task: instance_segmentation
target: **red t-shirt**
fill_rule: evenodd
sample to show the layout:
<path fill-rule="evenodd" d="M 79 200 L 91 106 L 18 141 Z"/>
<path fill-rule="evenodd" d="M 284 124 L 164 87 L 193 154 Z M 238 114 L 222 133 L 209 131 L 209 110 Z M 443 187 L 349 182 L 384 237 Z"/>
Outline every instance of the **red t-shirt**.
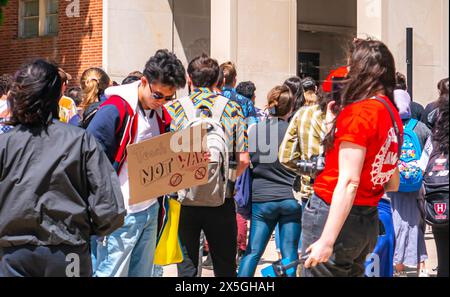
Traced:
<path fill-rule="evenodd" d="M 356 144 L 366 148 L 366 155 L 360 178 L 360 182 L 353 205 L 362 206 L 377 206 L 379 201 L 384 193 L 384 186 L 389 180 L 395 170 L 399 156 L 398 153 L 398 140 L 388 109 L 380 102 L 373 99 L 366 99 L 345 107 L 337 118 L 334 147 L 327 152 L 325 169 L 317 178 L 314 185 L 314 189 L 316 194 L 327 203 L 331 204 L 332 196 L 338 180 L 339 167 L 338 161 L 339 149 L 340 143 L 344 141 Z M 403 139 L 403 125 L 397 110 L 387 97 L 382 96 L 391 108 L 400 131 L 400 139 Z"/>

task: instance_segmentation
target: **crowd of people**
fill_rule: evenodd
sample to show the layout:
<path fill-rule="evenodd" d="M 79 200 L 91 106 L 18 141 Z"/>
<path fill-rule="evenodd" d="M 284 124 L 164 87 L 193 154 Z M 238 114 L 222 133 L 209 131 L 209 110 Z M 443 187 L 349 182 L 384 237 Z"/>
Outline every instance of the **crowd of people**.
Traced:
<path fill-rule="evenodd" d="M 175 54 L 165 50 L 158 50 L 147 62 L 142 71 L 133 71 L 118 85 L 103 69 L 95 67 L 84 70 L 79 82 L 52 62 L 40 58 L 24 65 L 15 73 L 0 75 L 0 276 L 67 276 L 67 256 L 75 253 L 80 259 L 79 277 L 141 277 L 162 276 L 164 267 L 153 264 L 160 226 L 158 220 L 164 203 L 161 197 L 151 197 L 138 204 L 130 204 L 130 186 L 126 147 L 171 132 L 180 131 L 198 122 L 208 120 L 207 149 L 203 155 L 209 162 L 207 184 L 167 194 L 166 199 L 177 199 L 181 206 L 177 232 L 184 259 L 177 264 L 178 277 L 200 277 L 202 268 L 210 266 L 218 277 L 252 277 L 274 231 L 279 260 L 286 259 L 299 267 L 287 271 L 286 276 L 318 277 L 331 276 L 359 277 L 370 274 L 368 255 L 377 255 L 380 259 L 377 276 L 405 275 L 406 266 L 417 268 L 417 276 L 428 276 L 425 231 L 427 224 L 432 226 L 438 257 L 438 276 L 448 276 L 448 104 L 449 82 L 447 77 L 438 83 L 439 97 L 424 108 L 409 96 L 405 76 L 396 71 L 393 55 L 382 42 L 368 39 L 354 39 L 345 65 L 333 71 L 322 84 L 309 77 L 292 77 L 269 90 L 264 108 L 256 108 L 256 85 L 250 81 L 238 82 L 236 65 L 230 61 L 220 64 L 206 53 L 196 57 L 185 67 Z M 426 220 L 429 199 L 436 199 L 437 192 L 442 199 L 433 204 L 439 222 Z M 431 183 L 434 171 L 447 178 L 447 185 Z M 176 92 L 188 85 L 189 96 L 177 99 Z"/>

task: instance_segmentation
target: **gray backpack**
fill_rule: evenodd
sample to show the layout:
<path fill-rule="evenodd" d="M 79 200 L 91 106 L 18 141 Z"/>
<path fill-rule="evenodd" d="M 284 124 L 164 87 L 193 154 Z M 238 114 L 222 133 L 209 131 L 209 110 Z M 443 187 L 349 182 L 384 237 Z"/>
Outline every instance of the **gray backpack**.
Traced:
<path fill-rule="evenodd" d="M 206 136 L 207 138 L 207 146 L 211 156 L 208 166 L 208 183 L 204 185 L 194 187 L 178 191 L 179 199 L 183 205 L 190 206 L 215 207 L 223 205 L 225 201 L 225 194 L 227 186 L 228 178 L 229 159 L 228 148 L 224 130 L 220 121 L 223 113 L 229 100 L 221 96 L 217 96 L 212 109 L 210 118 L 201 118 L 197 113 L 191 98 L 186 97 L 179 100 L 187 118 L 188 124 L 186 128 L 204 124 L 208 127 Z"/>

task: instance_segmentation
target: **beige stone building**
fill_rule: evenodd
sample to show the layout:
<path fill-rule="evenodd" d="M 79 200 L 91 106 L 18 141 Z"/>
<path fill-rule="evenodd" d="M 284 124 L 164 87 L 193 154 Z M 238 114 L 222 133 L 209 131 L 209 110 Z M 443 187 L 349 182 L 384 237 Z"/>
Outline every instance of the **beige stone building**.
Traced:
<path fill-rule="evenodd" d="M 257 105 L 263 108 L 268 90 L 293 75 L 309 75 L 323 81 L 329 70 L 345 64 L 345 52 L 349 42 L 356 36 L 372 36 L 386 43 L 395 56 L 397 70 L 406 74 L 406 27 L 414 28 L 414 73 L 413 87 L 415 100 L 424 104 L 435 99 L 437 95 L 436 84 L 442 77 L 448 77 L 449 51 L 449 0 L 149 0 L 103 0 L 103 66 L 114 79 L 119 80 L 132 70 L 140 70 L 148 57 L 160 48 L 167 48 L 174 51 L 186 63 L 196 55 L 206 52 L 221 62 L 231 60 L 236 63 L 238 70 L 238 81 L 251 80 L 257 85 Z M 187 94 L 185 89 L 179 95 Z"/>

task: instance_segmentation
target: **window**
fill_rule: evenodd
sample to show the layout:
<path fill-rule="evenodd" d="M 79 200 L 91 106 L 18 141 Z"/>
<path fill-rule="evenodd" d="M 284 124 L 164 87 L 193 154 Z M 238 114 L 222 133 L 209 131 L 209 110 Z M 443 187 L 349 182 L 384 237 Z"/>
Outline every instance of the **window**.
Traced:
<path fill-rule="evenodd" d="M 41 36 L 57 35 L 58 31 L 58 13 L 59 7 L 58 0 L 20 0 L 19 11 L 19 37 L 25 38 L 29 38 Z"/>

